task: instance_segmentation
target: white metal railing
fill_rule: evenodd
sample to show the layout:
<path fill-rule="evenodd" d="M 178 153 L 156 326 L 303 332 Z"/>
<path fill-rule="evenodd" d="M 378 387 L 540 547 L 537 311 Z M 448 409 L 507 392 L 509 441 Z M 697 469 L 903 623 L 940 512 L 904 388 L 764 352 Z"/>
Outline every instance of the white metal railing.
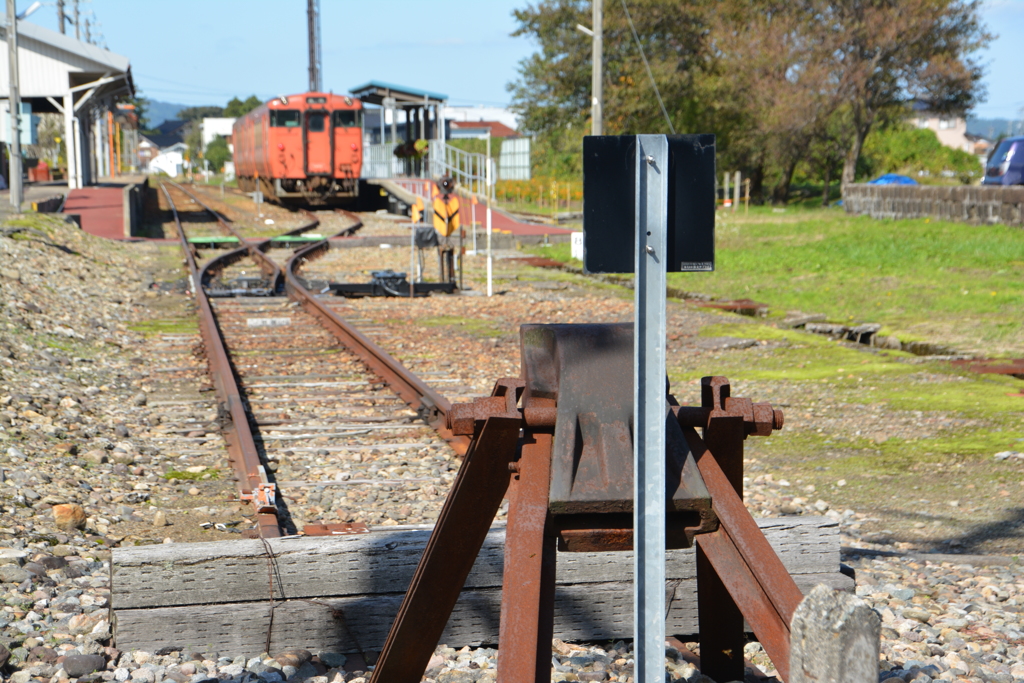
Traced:
<path fill-rule="evenodd" d="M 400 159 L 394 155 L 394 151 L 398 145 L 394 143 L 384 143 L 382 144 L 372 144 L 364 145 L 363 162 L 361 175 L 365 178 L 391 178 L 403 175 L 405 168 L 404 160 Z"/>
<path fill-rule="evenodd" d="M 489 160 L 485 154 L 467 152 L 439 140 L 430 140 L 426 157 L 421 163 L 396 157 L 394 151 L 398 145 L 394 143 L 364 145 L 362 178 L 387 178 L 416 177 L 437 179 L 448 174 L 464 189 L 481 197 L 493 194 L 494 183 L 498 176 L 499 168 L 494 159 Z M 510 179 L 523 179 L 520 159 L 510 156 L 509 166 L 515 173 Z M 525 178 L 529 179 L 529 148 L 527 144 Z M 490 188 L 487 187 L 487 167 L 490 163 Z M 513 149 L 517 157 L 522 157 L 522 150 Z"/>
<path fill-rule="evenodd" d="M 471 193 L 481 196 L 490 196 L 496 177 L 494 161 L 483 154 L 467 152 L 452 146 L 443 141 L 431 140 L 429 149 L 427 169 L 429 176 L 436 179 L 446 175 L 451 176 L 458 184 Z M 490 174 L 491 188 L 487 187 L 487 163 L 491 165 Z"/>

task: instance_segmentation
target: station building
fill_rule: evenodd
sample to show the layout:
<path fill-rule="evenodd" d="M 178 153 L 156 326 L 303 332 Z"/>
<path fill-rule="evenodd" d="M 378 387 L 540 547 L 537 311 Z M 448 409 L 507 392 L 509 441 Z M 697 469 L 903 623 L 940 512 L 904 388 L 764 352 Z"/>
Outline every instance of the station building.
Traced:
<path fill-rule="evenodd" d="M 117 106 L 118 101 L 135 94 L 129 58 L 23 20 L 18 22 L 18 55 L 20 95 L 22 103 L 22 139 L 31 134 L 32 115 L 55 113 L 62 115 L 64 123 L 62 141 L 66 149 L 68 189 L 72 190 L 96 183 L 99 178 L 115 175 L 119 167 L 127 171 L 138 164 L 132 156 L 137 148 L 137 119 Z M 0 107 L 8 111 L 9 75 L 7 30 L 0 26 L 3 44 L 0 48 Z M 7 125 L 0 135 L 0 140 L 7 144 L 10 133 Z"/>

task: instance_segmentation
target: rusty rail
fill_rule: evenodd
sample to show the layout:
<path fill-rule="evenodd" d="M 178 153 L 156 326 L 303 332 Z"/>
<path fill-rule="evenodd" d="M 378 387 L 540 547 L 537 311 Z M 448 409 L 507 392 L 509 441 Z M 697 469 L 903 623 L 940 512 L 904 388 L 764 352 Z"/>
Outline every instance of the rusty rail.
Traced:
<path fill-rule="evenodd" d="M 211 272 L 220 269 L 244 256 L 247 251 L 244 247 L 221 256 L 199 269 L 191 246 L 188 242 L 175 205 L 165 186 L 161 182 L 160 186 L 171 209 L 188 268 L 199 313 L 199 329 L 218 401 L 218 414 L 230 417 L 222 432 L 227 443 L 230 462 L 234 468 L 241 499 L 253 502 L 260 537 L 277 537 L 282 535 L 276 512 L 276 487 L 269 480 L 254 440 L 248 416 L 214 312 L 204 289 L 204 282 Z"/>
<path fill-rule="evenodd" d="M 465 436 L 452 434 L 446 425 L 450 402 L 378 345 L 344 320 L 303 286 L 296 273 L 303 264 L 320 256 L 330 249 L 330 237 L 295 250 L 283 270 L 284 290 L 288 296 L 299 303 L 350 350 L 354 353 L 432 427 L 460 455 L 465 455 L 471 440 Z M 238 239 L 252 257 L 258 261 L 264 271 L 276 278 L 282 271 L 264 252 L 272 240 L 266 239 L 258 242 L 247 240 L 229 223 L 192 193 L 177 186 L 198 204 L 215 216 L 222 227 Z M 350 236 L 363 225 L 357 214 L 340 209 L 336 211 L 356 222 L 331 237 Z M 297 234 L 315 227 L 319 222 L 308 224 L 287 234 Z"/>

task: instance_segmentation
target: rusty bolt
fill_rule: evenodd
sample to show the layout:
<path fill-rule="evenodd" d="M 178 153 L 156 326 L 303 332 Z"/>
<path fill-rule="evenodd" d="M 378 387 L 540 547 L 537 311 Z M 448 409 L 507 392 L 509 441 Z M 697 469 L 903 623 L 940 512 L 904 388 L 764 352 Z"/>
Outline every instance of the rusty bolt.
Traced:
<path fill-rule="evenodd" d="M 454 404 L 448 412 L 446 422 L 449 429 L 456 435 L 472 435 L 475 430 L 476 422 L 485 420 L 492 415 L 505 414 L 507 399 L 503 396 L 492 396 L 477 399 L 470 403 Z"/>

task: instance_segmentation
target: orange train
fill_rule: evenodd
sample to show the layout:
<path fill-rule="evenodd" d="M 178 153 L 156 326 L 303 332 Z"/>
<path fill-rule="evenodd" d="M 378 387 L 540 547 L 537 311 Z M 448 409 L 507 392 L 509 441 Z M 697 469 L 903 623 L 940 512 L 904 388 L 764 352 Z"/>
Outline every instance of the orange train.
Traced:
<path fill-rule="evenodd" d="M 274 99 L 236 120 L 233 129 L 234 163 L 239 188 L 249 193 L 259 188 L 267 199 L 281 203 L 325 204 L 353 200 L 358 196 L 360 175 L 363 157 L 362 104 L 357 98 L 326 93 L 308 92 Z"/>

